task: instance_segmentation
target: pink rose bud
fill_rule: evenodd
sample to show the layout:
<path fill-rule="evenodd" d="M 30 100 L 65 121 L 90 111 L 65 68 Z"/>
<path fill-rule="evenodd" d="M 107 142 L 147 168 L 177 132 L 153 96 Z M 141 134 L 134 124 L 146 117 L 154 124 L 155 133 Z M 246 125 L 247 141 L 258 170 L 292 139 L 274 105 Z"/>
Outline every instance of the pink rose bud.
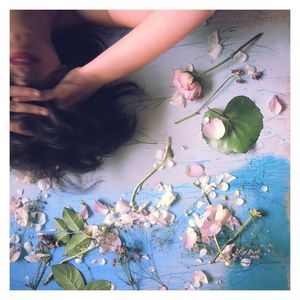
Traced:
<path fill-rule="evenodd" d="M 187 100 L 193 101 L 194 100 L 201 98 L 202 94 L 202 88 L 198 82 L 196 82 L 194 77 L 192 73 L 188 71 L 178 70 L 174 70 L 173 75 L 173 84 L 178 90 L 181 95 Z"/>

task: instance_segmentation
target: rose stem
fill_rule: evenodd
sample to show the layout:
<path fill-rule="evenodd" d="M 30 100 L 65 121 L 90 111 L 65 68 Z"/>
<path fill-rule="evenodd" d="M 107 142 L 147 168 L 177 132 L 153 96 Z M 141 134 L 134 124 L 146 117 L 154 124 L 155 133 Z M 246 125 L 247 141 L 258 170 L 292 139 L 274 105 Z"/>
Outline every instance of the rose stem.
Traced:
<path fill-rule="evenodd" d="M 236 233 L 223 245 L 221 249 L 221 254 L 222 252 L 226 246 L 233 242 L 236 238 L 238 238 L 241 234 L 246 228 L 252 220 L 253 219 L 258 216 L 254 214 L 256 213 L 252 213 L 252 211 L 250 211 L 250 215 L 248 219 L 246 221 Z M 220 250 L 219 253 L 215 255 L 209 263 L 211 264 L 215 262 L 215 260 L 219 257 L 220 253 Z"/>
<path fill-rule="evenodd" d="M 263 34 L 264 33 L 259 33 L 253 37 L 241 46 L 225 59 L 219 63 L 196 76 L 199 78 L 206 74 L 222 65 L 231 59 L 240 51 L 249 44 L 255 40 L 259 39 Z"/>
<path fill-rule="evenodd" d="M 210 103 L 212 99 L 222 88 L 230 79 L 234 78 L 234 76 L 231 76 L 227 78 L 221 85 L 209 98 L 198 110 L 191 114 L 175 122 L 175 124 L 179 124 L 180 123 L 197 115 L 199 115 L 202 110 Z"/>
<path fill-rule="evenodd" d="M 159 165 L 155 168 L 148 174 L 138 183 L 134 189 L 131 199 L 130 203 L 132 206 L 136 206 L 136 203 L 135 198 L 138 191 L 142 186 L 145 181 L 149 178 L 157 171 L 162 167 L 169 157 L 170 152 L 171 148 L 171 137 L 168 137 L 165 154 L 163 159 Z"/>

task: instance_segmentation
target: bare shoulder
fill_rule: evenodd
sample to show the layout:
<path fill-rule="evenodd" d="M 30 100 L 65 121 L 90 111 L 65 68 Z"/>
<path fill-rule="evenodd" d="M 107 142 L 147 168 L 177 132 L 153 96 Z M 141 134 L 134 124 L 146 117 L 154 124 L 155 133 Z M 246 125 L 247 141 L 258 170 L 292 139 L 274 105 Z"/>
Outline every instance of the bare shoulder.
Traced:
<path fill-rule="evenodd" d="M 144 20 L 151 11 L 152 10 L 78 10 L 77 12 L 80 17 L 87 21 L 111 27 L 134 27 Z"/>

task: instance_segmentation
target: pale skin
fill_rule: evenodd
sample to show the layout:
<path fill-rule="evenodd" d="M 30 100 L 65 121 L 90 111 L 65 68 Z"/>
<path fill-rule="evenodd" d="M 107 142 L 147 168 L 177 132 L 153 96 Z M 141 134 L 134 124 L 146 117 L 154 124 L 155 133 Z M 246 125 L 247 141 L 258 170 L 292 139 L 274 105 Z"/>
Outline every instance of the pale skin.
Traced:
<path fill-rule="evenodd" d="M 164 10 L 137 10 L 133 11 L 127 10 L 84 10 L 80 11 L 66 11 L 62 12 L 52 11 L 11 11 L 11 52 L 22 51 L 31 53 L 39 58 L 40 62 L 34 66 L 21 66 L 11 65 L 11 77 L 12 85 L 10 90 L 11 102 L 11 111 L 37 114 L 47 117 L 48 113 L 47 109 L 34 105 L 25 102 L 30 101 L 48 101 L 55 100 L 63 107 L 68 107 L 85 100 L 101 87 L 116 80 L 124 77 L 143 67 L 178 42 L 191 31 L 203 23 L 214 12 L 207 10 L 182 10 L 178 11 Z M 95 23 L 110 27 L 125 27 L 133 29 L 121 39 L 87 64 L 69 71 L 57 85 L 52 90 L 39 90 L 30 86 L 38 86 L 51 78 L 62 69 L 61 65 L 51 41 L 51 31 L 56 28 L 61 28 L 86 21 Z M 19 123 L 11 121 L 11 131 L 27 135 L 31 134 L 25 131 Z"/>

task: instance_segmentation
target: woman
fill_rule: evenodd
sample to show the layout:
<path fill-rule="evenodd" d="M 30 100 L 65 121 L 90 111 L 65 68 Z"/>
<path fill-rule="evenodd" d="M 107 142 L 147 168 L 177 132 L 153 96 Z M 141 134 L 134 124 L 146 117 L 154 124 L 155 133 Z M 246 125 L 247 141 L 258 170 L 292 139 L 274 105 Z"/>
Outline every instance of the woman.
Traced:
<path fill-rule="evenodd" d="M 135 126 L 135 119 L 119 109 L 116 99 L 125 93 L 134 91 L 133 85 L 119 85 L 114 87 L 108 86 L 111 82 L 124 77 L 142 67 L 179 41 L 208 18 L 213 12 L 200 10 L 186 11 L 133 11 L 85 10 L 77 11 L 11 11 L 11 55 L 10 60 L 11 74 L 11 168 L 31 173 L 35 179 L 47 177 L 53 179 L 60 179 L 68 172 L 83 173 L 97 168 L 103 157 L 108 155 L 129 138 Z M 95 53 L 89 56 L 81 53 L 74 56 L 75 64 L 61 45 L 70 34 L 77 37 L 88 35 L 87 31 L 79 32 L 84 23 L 91 23 L 107 27 L 127 27 L 132 29 L 129 33 L 103 52 L 98 45 Z M 68 34 L 55 40 L 55 33 L 66 28 L 71 28 Z M 77 42 L 70 51 L 83 45 Z M 88 58 L 82 60 L 83 56 Z"/>

